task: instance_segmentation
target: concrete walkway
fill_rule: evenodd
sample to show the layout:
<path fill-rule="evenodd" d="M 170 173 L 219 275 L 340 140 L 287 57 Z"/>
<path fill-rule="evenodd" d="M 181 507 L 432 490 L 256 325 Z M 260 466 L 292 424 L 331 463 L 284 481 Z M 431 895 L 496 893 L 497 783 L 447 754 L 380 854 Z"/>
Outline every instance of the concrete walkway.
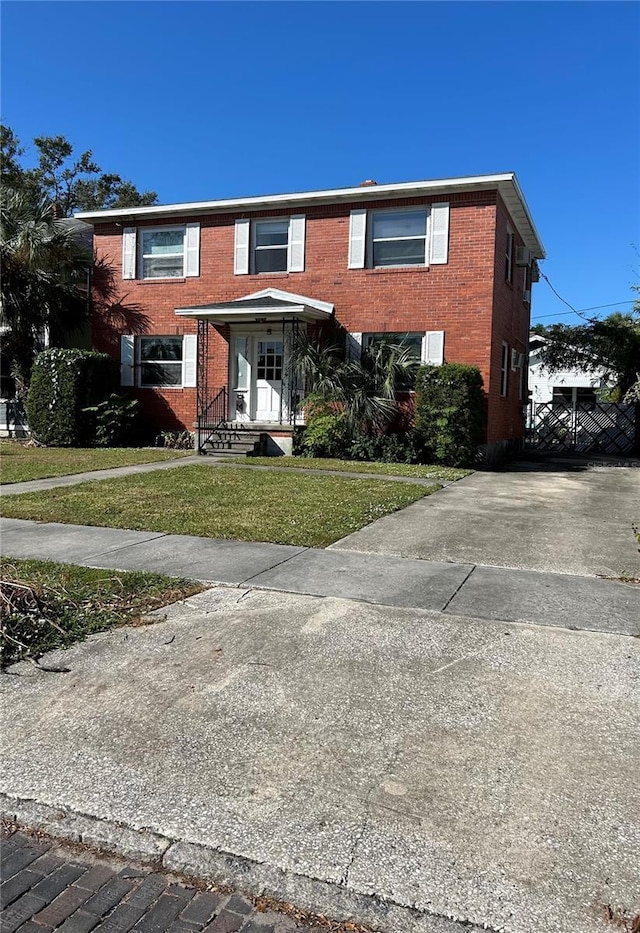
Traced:
<path fill-rule="evenodd" d="M 381 605 L 432 610 L 504 621 L 518 621 L 640 636 L 640 587 L 605 580 L 554 573 L 543 573 L 464 563 L 401 558 L 379 554 L 364 554 L 335 549 L 323 550 L 265 543 L 231 541 L 87 526 L 35 522 L 2 518 L 0 524 L 3 554 L 11 557 L 47 559 L 93 567 L 156 572 L 214 583 L 274 590 L 296 594 L 349 599 Z"/>

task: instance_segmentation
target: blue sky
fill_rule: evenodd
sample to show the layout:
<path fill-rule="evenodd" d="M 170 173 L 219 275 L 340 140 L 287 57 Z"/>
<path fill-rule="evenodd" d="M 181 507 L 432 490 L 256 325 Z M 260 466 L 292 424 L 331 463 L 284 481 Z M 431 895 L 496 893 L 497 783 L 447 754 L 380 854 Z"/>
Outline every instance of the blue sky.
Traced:
<path fill-rule="evenodd" d="M 2 117 L 28 149 L 34 135 L 65 135 L 79 152 L 90 148 L 102 169 L 119 173 L 141 188 L 156 190 L 162 203 L 355 185 L 367 177 L 382 183 L 516 170 L 549 258 L 541 267 L 562 296 L 578 309 L 631 300 L 630 284 L 640 281 L 640 125 L 640 5 L 632 2 L 219 2 L 51 2 L 3 0 L 2 9 Z M 532 318 L 545 322 L 577 320 L 542 281 L 534 289 Z M 597 313 L 631 309 L 624 303 Z"/>

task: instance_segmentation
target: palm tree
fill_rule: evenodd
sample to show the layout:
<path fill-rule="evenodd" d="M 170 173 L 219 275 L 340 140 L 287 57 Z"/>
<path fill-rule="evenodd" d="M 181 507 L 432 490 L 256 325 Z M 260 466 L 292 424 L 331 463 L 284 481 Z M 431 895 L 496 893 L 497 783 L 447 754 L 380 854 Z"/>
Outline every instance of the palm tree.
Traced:
<path fill-rule="evenodd" d="M 89 309 L 88 282 L 93 259 L 91 249 L 82 238 L 74 221 L 56 219 L 54 204 L 45 198 L 35 202 L 20 191 L 4 189 L 0 209 L 0 257 L 2 268 L 0 323 L 3 334 L 3 355 L 8 362 L 16 384 L 16 395 L 25 396 L 35 355 L 52 339 L 59 340 L 79 329 L 88 319 Z"/>
<path fill-rule="evenodd" d="M 360 359 L 348 359 L 345 352 L 345 334 L 328 330 L 313 338 L 303 335 L 294 347 L 293 359 L 309 390 L 303 404 L 312 410 L 331 411 L 342 416 L 349 437 L 353 439 L 362 434 L 379 434 L 389 427 L 398 413 L 398 395 L 414 382 L 419 363 L 412 357 L 409 349 L 401 344 L 383 341 L 371 344 L 363 350 Z"/>

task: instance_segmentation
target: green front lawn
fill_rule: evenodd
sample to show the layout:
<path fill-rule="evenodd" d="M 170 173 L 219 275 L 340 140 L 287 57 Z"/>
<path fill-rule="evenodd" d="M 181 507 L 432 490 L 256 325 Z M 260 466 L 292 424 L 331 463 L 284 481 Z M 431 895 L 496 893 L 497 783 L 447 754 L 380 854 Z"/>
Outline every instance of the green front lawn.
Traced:
<path fill-rule="evenodd" d="M 122 624 L 136 624 L 144 614 L 207 588 L 194 582 L 147 573 L 92 569 L 44 561 L 0 558 L 0 593 L 2 601 L 2 624 L 0 628 L 0 648 L 3 666 L 26 657 L 35 658 L 54 648 L 67 647 L 91 634 Z"/>
<path fill-rule="evenodd" d="M 326 470 L 342 472 L 379 474 L 383 475 L 431 479 L 435 482 L 445 482 L 454 481 L 470 474 L 471 470 L 453 468 L 435 465 L 420 465 L 380 462 L 373 462 L 333 459 L 285 456 L 276 458 L 270 457 L 252 457 L 247 460 L 248 464 L 252 465 L 256 464 L 277 467 L 286 467 L 313 470 Z"/>
<path fill-rule="evenodd" d="M 190 455 L 195 451 L 166 450 L 123 448 L 65 448 L 31 447 L 17 441 L 2 441 L 0 445 L 0 477 L 3 484 L 15 483 L 32 480 L 124 466 L 174 459 Z"/>
<path fill-rule="evenodd" d="M 426 487 L 401 483 L 289 472 L 265 471 L 194 465 L 53 489 L 40 493 L 29 493 L 3 498 L 2 511 L 5 517 L 153 531 L 209 537 L 323 547 L 389 513 L 400 509 L 441 487 L 435 485 Z"/>

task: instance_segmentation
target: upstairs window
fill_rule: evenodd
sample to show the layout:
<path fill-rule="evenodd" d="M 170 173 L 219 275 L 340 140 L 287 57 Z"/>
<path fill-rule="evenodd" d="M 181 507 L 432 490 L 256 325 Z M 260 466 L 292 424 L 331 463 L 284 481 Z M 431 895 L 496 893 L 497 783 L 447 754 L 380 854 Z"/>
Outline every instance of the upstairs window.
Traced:
<path fill-rule="evenodd" d="M 264 221 L 256 221 L 254 229 L 254 269 L 255 273 L 287 271 L 288 263 L 289 219 L 284 220 Z"/>
<path fill-rule="evenodd" d="M 508 226 L 507 231 L 507 238 L 505 262 L 505 281 L 512 284 L 513 276 L 513 259 L 514 237 L 512 230 Z"/>
<path fill-rule="evenodd" d="M 294 215 L 290 217 L 264 220 L 260 219 L 238 218 L 235 223 L 234 274 L 264 274 L 302 272 L 305 268 L 305 250 L 306 220 L 305 215 Z"/>
<path fill-rule="evenodd" d="M 448 262 L 450 208 L 448 201 L 414 208 L 402 209 L 369 210 L 365 208 L 352 209 L 350 213 L 348 269 L 415 267 L 427 267 Z"/>
<path fill-rule="evenodd" d="M 182 278 L 192 276 L 199 276 L 200 255 L 200 224 L 196 223 L 159 227 L 132 227 L 123 229 L 122 260 L 122 279 L 135 279 L 146 280 Z"/>
<path fill-rule="evenodd" d="M 184 276 L 185 257 L 185 227 L 175 227 L 173 228 L 141 230 L 139 238 L 140 250 L 139 260 L 140 278 L 146 279 L 153 278 L 171 278 Z"/>
<path fill-rule="evenodd" d="M 390 211 L 374 212 L 372 216 L 371 229 L 370 255 L 372 267 L 425 265 L 427 260 L 426 252 L 427 236 L 427 210 L 414 210 L 412 211 Z"/>

